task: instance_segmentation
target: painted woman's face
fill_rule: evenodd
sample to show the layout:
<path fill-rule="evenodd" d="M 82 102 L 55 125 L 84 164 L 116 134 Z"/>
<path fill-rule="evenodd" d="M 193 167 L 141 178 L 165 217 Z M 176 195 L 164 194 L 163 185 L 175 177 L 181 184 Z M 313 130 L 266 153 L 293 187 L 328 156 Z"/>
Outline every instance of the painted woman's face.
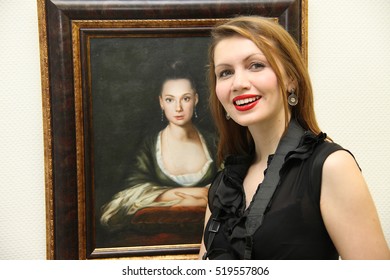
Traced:
<path fill-rule="evenodd" d="M 228 38 L 224 39 L 217 44 L 214 53 L 214 57 L 216 81 L 216 93 L 219 100 L 227 112 L 235 122 L 243 126 L 249 126 L 270 121 L 284 121 L 284 109 L 282 96 L 279 87 L 277 77 L 261 50 L 249 39 L 238 36 Z"/>
<path fill-rule="evenodd" d="M 160 105 L 165 114 L 166 117 L 169 122 L 176 125 L 181 126 L 188 124 L 192 119 L 194 113 L 194 109 L 198 102 L 198 95 L 194 91 L 189 80 L 185 79 L 177 79 L 175 80 L 168 80 L 164 83 L 162 88 L 162 92 L 160 96 Z"/>

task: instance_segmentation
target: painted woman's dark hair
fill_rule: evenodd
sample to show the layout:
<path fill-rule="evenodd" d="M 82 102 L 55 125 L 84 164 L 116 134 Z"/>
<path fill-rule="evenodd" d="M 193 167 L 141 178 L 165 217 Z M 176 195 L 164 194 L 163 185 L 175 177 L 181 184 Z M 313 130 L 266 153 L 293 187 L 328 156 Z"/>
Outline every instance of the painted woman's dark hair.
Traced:
<path fill-rule="evenodd" d="M 191 85 L 195 92 L 196 92 L 196 86 L 195 82 L 193 78 L 193 75 L 189 69 L 189 66 L 184 64 L 183 60 L 179 59 L 165 65 L 164 66 L 160 73 L 161 73 L 160 87 L 159 91 L 161 95 L 161 90 L 164 83 L 168 80 L 186 79 L 190 81 Z"/>

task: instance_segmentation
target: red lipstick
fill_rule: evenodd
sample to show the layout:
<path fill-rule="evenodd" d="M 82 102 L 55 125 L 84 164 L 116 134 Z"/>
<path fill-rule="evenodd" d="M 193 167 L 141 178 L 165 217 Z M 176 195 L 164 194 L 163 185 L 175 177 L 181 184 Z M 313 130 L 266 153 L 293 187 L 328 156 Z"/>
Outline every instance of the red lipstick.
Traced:
<path fill-rule="evenodd" d="M 233 103 L 235 107 L 238 111 L 246 111 L 251 109 L 256 106 L 258 102 L 261 98 L 261 96 L 257 95 L 251 95 L 245 94 L 247 95 L 242 95 L 238 96 L 233 99 Z"/>

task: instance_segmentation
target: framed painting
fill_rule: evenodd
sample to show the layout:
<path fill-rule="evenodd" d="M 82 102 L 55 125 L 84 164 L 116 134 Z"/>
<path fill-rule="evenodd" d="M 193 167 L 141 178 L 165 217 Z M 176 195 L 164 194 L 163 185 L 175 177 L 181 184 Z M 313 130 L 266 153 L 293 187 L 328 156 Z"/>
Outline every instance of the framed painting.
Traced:
<path fill-rule="evenodd" d="M 143 259 L 197 259 L 202 234 L 208 186 L 215 172 L 214 149 L 217 139 L 212 120 L 207 108 L 207 51 L 210 31 L 213 26 L 236 15 L 260 15 L 276 20 L 290 32 L 301 47 L 303 55 L 307 58 L 307 6 L 306 1 L 199 1 L 110 1 L 38 0 L 44 130 L 47 225 L 47 259 L 95 259 L 120 258 Z M 192 142 L 178 141 L 177 132 L 192 136 Z M 180 128 L 173 132 L 172 127 Z"/>

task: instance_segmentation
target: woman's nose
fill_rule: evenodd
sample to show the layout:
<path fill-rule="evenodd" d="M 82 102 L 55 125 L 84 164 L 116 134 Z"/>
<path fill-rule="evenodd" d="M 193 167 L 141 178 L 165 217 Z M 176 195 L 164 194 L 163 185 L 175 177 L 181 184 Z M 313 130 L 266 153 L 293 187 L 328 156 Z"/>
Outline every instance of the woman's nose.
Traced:
<path fill-rule="evenodd" d="M 181 112 L 183 110 L 182 107 L 181 102 L 177 102 L 176 105 L 176 112 Z"/>
<path fill-rule="evenodd" d="M 233 91 L 238 91 L 250 89 L 251 85 L 250 81 L 245 71 L 235 71 L 233 79 L 232 87 Z"/>

